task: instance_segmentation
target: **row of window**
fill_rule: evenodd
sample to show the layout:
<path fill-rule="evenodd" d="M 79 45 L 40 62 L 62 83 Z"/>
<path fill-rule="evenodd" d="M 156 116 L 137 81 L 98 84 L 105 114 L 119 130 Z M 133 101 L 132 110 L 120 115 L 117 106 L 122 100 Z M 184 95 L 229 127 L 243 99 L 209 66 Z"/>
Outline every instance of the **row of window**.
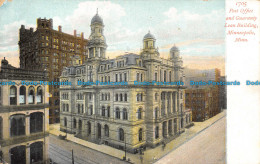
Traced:
<path fill-rule="evenodd" d="M 78 114 L 82 113 L 83 115 L 84 111 L 84 105 L 82 104 L 77 104 Z"/>
<path fill-rule="evenodd" d="M 144 81 L 144 74 L 142 73 L 137 72 L 136 75 L 136 81 L 142 81 L 140 82 Z"/>
<path fill-rule="evenodd" d="M 76 72 L 77 75 L 82 74 L 86 73 L 85 72 L 85 69 L 83 68 L 79 69 L 77 69 Z"/>
<path fill-rule="evenodd" d="M 109 65 L 111 64 L 106 64 L 108 65 L 101 65 L 100 67 L 100 71 L 109 70 L 111 66 Z"/>
<path fill-rule="evenodd" d="M 110 82 L 110 76 L 101 76 L 100 79 L 101 82 Z"/>
<path fill-rule="evenodd" d="M 116 73 L 115 76 L 115 82 L 120 82 L 125 81 L 126 83 L 127 79 L 127 73 Z"/>
<path fill-rule="evenodd" d="M 36 103 L 43 103 L 43 93 L 42 88 L 41 86 L 37 87 L 36 96 L 35 93 L 35 88 L 31 86 L 29 87 L 27 93 L 28 91 L 28 97 L 26 93 L 26 88 L 25 86 L 21 86 L 19 89 L 19 104 L 24 104 L 26 103 L 26 99 L 29 104 L 34 104 L 36 98 Z M 10 89 L 10 93 L 9 97 L 10 101 L 10 105 L 17 105 L 17 87 L 15 86 L 11 86 Z"/>
<path fill-rule="evenodd" d="M 84 95 L 81 93 L 77 93 L 77 97 L 76 95 L 77 100 L 83 100 L 84 99 Z"/>
<path fill-rule="evenodd" d="M 123 129 L 121 128 L 119 128 L 118 133 L 118 140 L 120 141 L 124 141 L 125 139 L 125 133 Z M 144 132 L 142 128 L 141 127 L 138 131 L 138 139 L 140 142 L 143 141 Z M 108 125 L 104 125 L 104 135 L 105 137 L 109 137 L 109 136 L 110 130 L 109 132 L 109 127 Z M 98 128 L 97 133 L 98 138 L 101 138 L 101 133 L 102 127 L 101 129 L 101 124 L 98 124 L 97 127 Z M 91 133 L 91 124 L 89 121 L 87 124 L 87 130 L 89 136 Z M 77 121 L 75 117 L 73 120 L 73 128 L 77 129 Z M 82 122 L 80 119 L 78 122 L 78 129 L 81 130 L 82 130 Z M 65 127 L 69 126 L 67 124 L 67 119 L 65 116 L 64 121 L 64 125 Z"/>
<path fill-rule="evenodd" d="M 101 95 L 101 99 L 99 100 L 104 101 L 110 101 L 110 93 L 102 93 Z"/>
<path fill-rule="evenodd" d="M 30 133 L 35 133 L 44 131 L 43 130 L 43 126 L 44 126 L 43 122 L 44 116 L 42 112 L 33 112 L 35 113 L 31 113 L 29 119 L 29 125 L 26 125 L 26 116 L 23 114 L 17 114 L 10 116 L 10 135 L 11 137 L 25 135 L 26 132 L 25 129 L 26 126 L 30 127 Z M 0 116 L 0 130 L 2 130 L 2 119 Z M 0 132 L 1 134 L 2 132 L 2 131 Z"/>
<path fill-rule="evenodd" d="M 121 94 L 117 93 L 115 95 L 115 101 L 126 101 L 124 102 L 128 101 L 127 98 L 127 93 L 119 93 Z"/>
<path fill-rule="evenodd" d="M 69 104 L 64 104 L 66 103 L 62 104 L 62 109 L 65 113 L 65 111 L 68 112 L 69 112 Z"/>
<path fill-rule="evenodd" d="M 161 81 L 168 82 L 172 82 L 172 73 L 170 70 L 169 72 L 165 70 L 166 71 L 160 70 L 160 79 L 158 78 L 158 74 L 156 71 L 154 75 L 154 80 L 156 81 L 160 80 Z"/>
<path fill-rule="evenodd" d="M 136 100 L 137 102 L 142 101 L 144 101 L 143 96 L 144 98 L 143 93 L 138 93 L 136 96 Z"/>

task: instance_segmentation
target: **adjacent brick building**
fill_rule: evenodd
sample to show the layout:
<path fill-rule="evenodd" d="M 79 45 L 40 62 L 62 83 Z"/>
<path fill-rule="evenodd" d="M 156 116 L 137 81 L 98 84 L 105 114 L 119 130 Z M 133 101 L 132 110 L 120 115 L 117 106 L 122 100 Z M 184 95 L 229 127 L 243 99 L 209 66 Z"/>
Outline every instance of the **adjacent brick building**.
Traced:
<path fill-rule="evenodd" d="M 212 69 L 208 70 L 190 70 L 185 72 L 186 74 L 186 82 L 187 89 L 185 89 L 185 99 L 184 103 L 185 109 L 191 109 L 192 111 L 192 120 L 195 121 L 203 121 L 209 118 L 214 116 L 220 112 L 221 112 L 219 100 L 220 98 L 220 90 L 218 85 L 212 86 L 214 85 L 190 85 L 191 80 L 196 82 L 203 81 L 207 82 L 211 80 L 212 81 L 219 82 L 220 80 L 220 70 L 218 69 Z"/>
<path fill-rule="evenodd" d="M 72 65 L 72 58 L 76 57 L 80 59 L 81 63 L 88 52 L 86 48 L 87 43 L 87 39 L 84 39 L 84 35 L 82 32 L 79 36 L 74 29 L 74 35 L 67 34 L 63 32 L 61 26 L 58 27 L 58 31 L 53 29 L 53 19 L 45 19 L 37 18 L 37 28 L 35 32 L 33 28 L 27 29 L 26 30 L 24 25 L 21 25 L 20 32 L 19 49 L 20 47 L 20 67 L 22 68 L 34 70 L 47 70 L 48 81 L 59 81 L 59 77 L 64 66 Z M 49 90 L 52 96 L 50 99 L 50 123 L 59 122 L 59 86 L 50 86 Z"/>

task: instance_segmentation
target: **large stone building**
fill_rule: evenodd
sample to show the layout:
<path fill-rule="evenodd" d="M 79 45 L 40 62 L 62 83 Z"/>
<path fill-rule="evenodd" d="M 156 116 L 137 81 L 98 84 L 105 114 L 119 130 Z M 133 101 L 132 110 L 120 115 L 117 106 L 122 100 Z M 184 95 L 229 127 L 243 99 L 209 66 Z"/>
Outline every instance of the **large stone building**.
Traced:
<path fill-rule="evenodd" d="M 153 147 L 161 143 L 170 141 L 184 131 L 186 115 L 183 110 L 183 92 L 184 86 L 178 85 L 134 85 L 134 81 L 143 82 L 168 82 L 183 81 L 182 60 L 177 47 L 172 47 L 170 51 L 170 60 L 162 59 L 156 47 L 156 39 L 150 32 L 145 35 L 143 39 L 143 48 L 139 54 L 134 54 L 130 53 L 111 59 L 106 58 L 106 50 L 107 46 L 104 34 L 104 26 L 102 18 L 97 14 L 91 19 L 91 33 L 88 42 L 88 56 L 83 65 L 78 64 L 68 67 L 63 70 L 60 80 L 71 82 L 72 86 L 62 86 L 60 89 L 61 100 L 60 105 L 61 116 L 60 127 L 62 131 L 73 133 L 80 137 L 93 142 L 106 144 L 121 149 L 125 148 L 131 152 L 136 152 L 137 149 L 143 146 L 149 146 Z M 113 84 L 117 83 L 119 85 L 78 85 L 79 81 L 96 83 L 96 81 Z"/>
<path fill-rule="evenodd" d="M 48 119 L 48 86 L 40 85 L 26 85 L 22 82 L 32 82 L 47 81 L 47 79 L 44 72 L 20 69 L 21 68 L 16 68 L 10 65 L 6 59 L 4 59 L 1 64 L 0 77 L 0 151 L 0 162 L 14 164 L 19 164 L 48 163 L 48 132 L 49 128 Z"/>
<path fill-rule="evenodd" d="M 84 37 L 82 32 L 79 36 L 74 29 L 74 35 L 67 34 L 63 32 L 61 26 L 58 27 L 58 31 L 53 29 L 53 19 L 45 19 L 37 18 L 37 28 L 35 32 L 33 28 L 27 29 L 26 30 L 24 25 L 21 25 L 20 32 L 19 49 L 20 47 L 20 67 L 28 69 L 38 70 L 38 69 L 47 71 L 48 81 L 59 81 L 59 76 L 61 75 L 61 71 L 64 66 L 72 65 L 72 58 L 75 57 L 79 58 L 82 63 L 87 52 L 86 46 L 88 41 Z M 52 96 L 50 99 L 50 115 L 49 119 L 50 123 L 59 122 L 59 86 L 50 86 L 49 90 Z"/>
<path fill-rule="evenodd" d="M 220 105 L 220 87 L 217 85 L 191 85 L 190 81 L 197 82 L 210 82 L 208 81 L 216 82 L 220 82 L 220 70 L 218 69 L 211 69 L 207 70 L 185 70 L 186 80 L 186 84 L 187 88 L 185 90 L 185 98 L 184 105 L 186 110 L 191 110 L 192 112 L 192 121 L 203 121 L 207 119 L 212 117 L 221 112 Z"/>

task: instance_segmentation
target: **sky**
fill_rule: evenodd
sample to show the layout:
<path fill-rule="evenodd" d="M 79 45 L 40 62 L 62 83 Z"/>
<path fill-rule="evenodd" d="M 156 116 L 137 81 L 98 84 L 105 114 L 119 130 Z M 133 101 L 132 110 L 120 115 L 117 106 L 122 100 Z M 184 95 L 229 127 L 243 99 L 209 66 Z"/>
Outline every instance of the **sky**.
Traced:
<path fill-rule="evenodd" d="M 60 24 L 62 27 L 62 31 L 72 35 L 75 28 L 78 34 L 84 31 L 84 37 L 88 39 L 90 32 L 90 23 L 98 8 L 98 13 L 103 19 L 105 25 L 104 32 L 108 47 L 106 52 L 110 59 L 116 56 L 125 54 L 127 52 L 140 53 L 143 37 L 149 30 L 156 37 L 156 46 L 159 48 L 160 56 L 164 58 L 168 58 L 170 49 L 174 44 L 179 47 L 181 55 L 183 58 L 185 67 L 199 69 L 208 69 L 217 68 L 221 69 L 223 75 L 225 70 L 225 31 L 224 27 L 225 17 L 225 0 L 153 0 L 147 1 L 143 0 L 105 1 L 55 0 L 0 0 L 0 59 L 5 57 L 15 66 L 19 66 L 19 49 L 18 45 L 19 37 L 19 29 L 22 24 L 27 28 L 33 27 L 36 30 L 36 22 L 37 18 L 53 18 L 53 28 L 57 30 Z"/>

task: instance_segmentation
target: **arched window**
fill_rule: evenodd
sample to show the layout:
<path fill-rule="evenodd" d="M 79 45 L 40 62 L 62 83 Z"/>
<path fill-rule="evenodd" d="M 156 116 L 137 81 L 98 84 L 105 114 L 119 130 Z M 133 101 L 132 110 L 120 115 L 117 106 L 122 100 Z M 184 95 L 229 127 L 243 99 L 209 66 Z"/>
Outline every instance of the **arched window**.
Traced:
<path fill-rule="evenodd" d="M 67 119 L 68 118 L 64 117 L 64 126 L 67 127 Z"/>
<path fill-rule="evenodd" d="M 20 104 L 25 104 L 26 102 L 26 87 L 25 86 L 21 86 L 20 88 L 19 101 Z"/>
<path fill-rule="evenodd" d="M 42 87 L 39 86 L 37 89 L 37 103 L 43 103 L 43 96 Z"/>
<path fill-rule="evenodd" d="M 77 104 L 78 112 L 79 114 L 80 112 L 80 104 Z"/>
<path fill-rule="evenodd" d="M 137 117 L 138 119 L 142 119 L 142 109 L 140 107 L 137 112 Z"/>
<path fill-rule="evenodd" d="M 34 163 L 39 162 L 43 160 L 43 142 L 36 142 L 30 145 L 30 162 L 31 160 L 33 164 Z"/>
<path fill-rule="evenodd" d="M 120 101 L 123 101 L 123 96 L 121 92 L 120 97 Z"/>
<path fill-rule="evenodd" d="M 155 101 L 158 101 L 158 93 L 155 93 Z"/>
<path fill-rule="evenodd" d="M 120 109 L 118 108 L 116 108 L 116 119 L 120 119 Z"/>
<path fill-rule="evenodd" d="M 118 94 L 116 94 L 115 102 L 116 101 L 118 101 Z"/>
<path fill-rule="evenodd" d="M 25 115 L 14 115 L 10 117 L 11 119 L 10 118 L 11 122 L 11 126 L 10 130 L 11 136 L 16 136 L 25 135 Z"/>
<path fill-rule="evenodd" d="M 43 130 L 43 113 L 39 112 L 34 112 L 36 113 L 31 113 L 30 116 L 30 133 L 42 132 Z"/>
<path fill-rule="evenodd" d="M 75 118 L 74 117 L 73 124 L 73 128 L 76 128 L 77 124 L 77 122 Z"/>
<path fill-rule="evenodd" d="M 104 128 L 105 132 L 105 136 L 108 137 L 109 137 L 109 129 L 108 125 L 105 125 Z"/>
<path fill-rule="evenodd" d="M 143 132 L 142 128 L 140 129 L 139 130 L 139 141 L 142 141 L 143 139 Z"/>
<path fill-rule="evenodd" d="M 171 74 L 172 74 L 170 70 L 169 75 L 169 80 L 171 83 L 172 79 L 170 78 L 172 78 Z"/>
<path fill-rule="evenodd" d="M 91 133 L 91 123 L 89 122 L 87 123 L 88 129 L 88 135 L 92 134 Z"/>
<path fill-rule="evenodd" d="M 156 107 L 154 113 L 155 111 L 155 116 L 154 114 L 155 119 L 158 119 L 159 115 L 159 112 L 158 107 Z"/>
<path fill-rule="evenodd" d="M 127 93 L 125 93 L 124 100 L 125 101 L 127 101 Z"/>
<path fill-rule="evenodd" d="M 10 150 L 10 154 L 12 154 L 10 158 L 11 158 L 11 162 L 9 163 L 13 164 L 26 163 L 26 146 L 24 145 L 20 146 L 17 146 L 11 149 Z"/>
<path fill-rule="evenodd" d="M 35 98 L 35 91 L 34 87 L 30 86 L 32 87 L 29 87 L 29 90 L 28 95 L 29 93 L 28 100 L 29 105 L 30 104 L 34 104 Z"/>
<path fill-rule="evenodd" d="M 139 62 L 139 66 L 141 67 L 142 66 L 142 62 L 140 60 Z"/>
<path fill-rule="evenodd" d="M 65 111 L 66 105 L 67 104 L 62 104 L 62 111 Z"/>
<path fill-rule="evenodd" d="M 102 110 L 101 113 L 102 111 L 102 116 L 105 116 L 105 106 L 102 106 Z"/>
<path fill-rule="evenodd" d="M 94 114 L 93 113 L 93 105 L 90 105 L 90 115 Z"/>
<path fill-rule="evenodd" d="M 107 109 L 107 117 L 110 117 L 110 106 L 108 106 Z"/>
<path fill-rule="evenodd" d="M 78 127 L 79 130 L 82 130 L 82 122 L 83 121 L 79 120 Z"/>
<path fill-rule="evenodd" d="M 159 137 L 159 126 L 156 126 L 155 131 L 155 138 L 158 139 Z"/>
<path fill-rule="evenodd" d="M 69 110 L 69 104 L 66 104 L 67 113 Z"/>
<path fill-rule="evenodd" d="M 166 82 L 167 76 L 167 74 L 165 70 L 164 72 L 164 82 Z"/>
<path fill-rule="evenodd" d="M 124 141 L 124 131 L 121 127 L 119 130 L 119 139 L 120 141 Z"/>
<path fill-rule="evenodd" d="M 124 107 L 123 112 L 123 120 L 127 120 L 128 118 L 127 108 L 126 110 Z"/>
<path fill-rule="evenodd" d="M 10 105 L 17 105 L 17 90 L 15 86 L 11 86 L 10 89 Z"/>

